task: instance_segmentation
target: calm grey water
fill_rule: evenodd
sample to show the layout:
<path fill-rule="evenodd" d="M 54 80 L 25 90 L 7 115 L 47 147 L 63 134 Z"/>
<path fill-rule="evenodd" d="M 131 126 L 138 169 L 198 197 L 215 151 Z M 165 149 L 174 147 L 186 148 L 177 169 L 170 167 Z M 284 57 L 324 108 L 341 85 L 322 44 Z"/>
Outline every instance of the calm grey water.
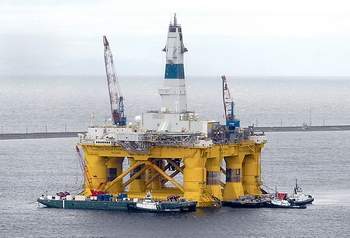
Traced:
<path fill-rule="evenodd" d="M 80 188 L 81 177 L 78 161 L 75 157 L 74 150 L 75 139 L 20 140 L 0 141 L 0 237 L 144 237 L 289 237 L 350 237 L 349 221 L 350 217 L 350 159 L 349 140 L 350 132 L 294 132 L 292 133 L 268 133 L 269 141 L 263 153 L 262 165 L 264 182 L 269 185 L 278 185 L 280 190 L 290 191 L 294 183 L 294 178 L 298 178 L 305 191 L 315 194 L 316 201 L 305 210 L 263 209 L 234 209 L 228 208 L 199 210 L 195 213 L 172 215 L 121 213 L 117 212 L 70 210 L 39 208 L 33 200 L 45 191 L 54 192 L 62 190 L 74 191 Z"/>
<path fill-rule="evenodd" d="M 194 213 L 173 215 L 141 214 L 95 211 L 65 210 L 38 208 L 34 200 L 46 190 L 52 193 L 63 190 L 78 191 L 82 181 L 79 165 L 74 152 L 75 139 L 18 140 L 0 141 L 0 237 L 182 237 L 350 237 L 350 132 L 294 132 L 292 133 L 268 133 L 268 143 L 263 151 L 262 166 L 264 183 L 271 186 L 277 185 L 279 189 L 289 192 L 294 184 L 294 179 L 298 178 L 304 190 L 314 195 L 316 199 L 314 204 L 303 210 L 254 209 L 248 210 L 224 208 L 200 210 Z M 66 125 L 68 130 L 84 130 L 89 124 L 90 114 L 94 112 L 96 122 L 103 122 L 108 113 L 108 101 L 105 77 L 2 77 L 0 79 L 0 128 L 2 132 L 43 131 L 45 126 L 50 130 L 62 131 Z M 328 124 L 350 124 L 350 80 L 343 78 L 232 78 L 230 85 L 236 100 L 237 110 L 244 126 L 258 122 L 259 126 L 270 125 L 288 125 L 298 125 L 309 121 L 310 108 L 313 125 Z M 222 120 L 221 84 L 219 78 L 194 78 L 188 78 L 189 105 L 206 118 Z M 161 77 L 148 78 L 130 77 L 121 78 L 122 88 L 126 99 L 128 116 L 131 118 L 143 110 L 159 108 L 159 100 L 157 89 L 161 83 Z"/>

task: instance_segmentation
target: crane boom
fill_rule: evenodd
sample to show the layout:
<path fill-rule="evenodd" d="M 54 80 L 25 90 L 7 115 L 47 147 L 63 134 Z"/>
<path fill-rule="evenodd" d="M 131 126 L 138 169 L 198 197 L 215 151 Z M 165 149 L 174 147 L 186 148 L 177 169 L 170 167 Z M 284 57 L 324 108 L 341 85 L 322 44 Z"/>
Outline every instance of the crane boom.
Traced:
<path fill-rule="evenodd" d="M 116 75 L 114 65 L 112 52 L 110 48 L 109 43 L 105 35 L 104 37 L 103 35 L 104 53 L 105 67 L 106 71 L 107 81 L 109 93 L 110 102 L 113 125 L 114 124 L 118 126 L 122 126 L 126 125 L 126 118 L 124 114 L 124 102 L 123 97 L 121 93 Z"/>
<path fill-rule="evenodd" d="M 225 75 L 224 75 L 220 77 L 222 78 L 222 83 L 223 101 L 224 109 L 226 122 L 226 126 L 230 129 L 228 130 L 233 130 L 237 127 L 240 127 L 240 121 L 236 119 L 234 112 L 234 102 L 229 89 Z"/>

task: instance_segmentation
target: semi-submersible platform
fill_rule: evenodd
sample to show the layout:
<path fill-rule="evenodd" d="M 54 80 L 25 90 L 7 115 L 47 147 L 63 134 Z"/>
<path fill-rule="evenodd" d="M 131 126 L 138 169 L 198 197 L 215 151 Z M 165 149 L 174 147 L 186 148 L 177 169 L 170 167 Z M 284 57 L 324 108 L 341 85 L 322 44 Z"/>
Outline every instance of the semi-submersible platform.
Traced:
<path fill-rule="evenodd" d="M 85 180 L 83 194 L 89 196 L 98 193 L 118 194 L 125 193 L 131 198 L 143 198 L 150 191 L 155 199 L 164 200 L 173 195 L 183 197 L 188 200 L 196 201 L 198 207 L 209 207 L 221 202 L 236 199 L 244 195 L 261 195 L 261 152 L 265 142 L 265 137 L 256 133 L 250 128 L 241 128 L 239 120 L 234 115 L 234 104 L 228 88 L 226 78 L 222 76 L 223 98 L 226 123 L 223 125 L 216 121 L 201 120 L 195 112 L 188 110 L 186 94 L 184 66 L 184 54 L 187 50 L 183 43 L 182 27 L 177 23 L 176 14 L 169 26 L 166 46 L 163 50 L 166 54 L 165 74 L 162 88 L 158 89 L 161 97 L 161 106 L 159 111 L 147 111 L 136 117 L 133 122 L 127 122 L 124 112 L 124 99 L 120 93 L 119 86 L 115 71 L 112 53 L 106 37 L 104 37 L 105 62 L 111 109 L 112 125 L 94 126 L 89 127 L 87 133 L 79 135 L 77 150 L 80 155 Z"/>

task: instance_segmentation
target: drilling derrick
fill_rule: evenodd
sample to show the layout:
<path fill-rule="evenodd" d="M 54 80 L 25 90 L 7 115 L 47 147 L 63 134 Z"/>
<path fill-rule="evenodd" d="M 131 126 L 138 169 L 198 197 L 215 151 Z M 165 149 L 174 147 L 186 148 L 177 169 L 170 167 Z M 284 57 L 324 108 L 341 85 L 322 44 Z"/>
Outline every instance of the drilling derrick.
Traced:
<path fill-rule="evenodd" d="M 111 110 L 112 120 L 114 125 L 119 126 L 125 126 L 126 124 L 126 118 L 124 114 L 124 102 L 123 97 L 120 90 L 118 81 L 116 75 L 114 65 L 113 56 L 107 39 L 106 36 L 103 36 L 104 50 L 104 55 L 105 65 L 109 95 Z"/>
<path fill-rule="evenodd" d="M 168 30 L 167 43 L 163 50 L 166 54 L 166 60 L 165 73 L 163 83 L 163 88 L 159 90 L 161 96 L 162 102 L 162 111 L 167 112 L 178 113 L 182 113 L 187 111 L 187 104 L 185 83 L 184 62 L 184 53 L 188 51 L 185 47 L 183 42 L 183 38 L 181 25 L 178 25 L 176 15 L 174 15 L 173 23 L 170 23 Z"/>

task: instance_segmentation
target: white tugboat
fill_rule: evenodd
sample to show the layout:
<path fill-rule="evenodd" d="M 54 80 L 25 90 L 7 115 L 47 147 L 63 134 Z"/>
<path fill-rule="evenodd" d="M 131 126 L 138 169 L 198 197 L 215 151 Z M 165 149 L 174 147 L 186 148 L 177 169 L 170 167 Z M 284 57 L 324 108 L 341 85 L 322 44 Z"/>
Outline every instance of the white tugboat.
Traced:
<path fill-rule="evenodd" d="M 306 207 L 306 205 L 297 205 L 292 203 L 287 200 L 287 193 L 281 192 L 276 192 L 276 195 L 267 203 L 267 207 L 276 208 L 281 208 L 298 209 L 305 209 Z"/>
<path fill-rule="evenodd" d="M 296 179 L 296 184 L 294 188 L 293 194 L 286 199 L 292 204 L 298 205 L 302 205 L 311 204 L 314 200 L 315 199 L 311 196 L 313 195 L 308 195 L 304 194 L 302 188 L 298 186 L 297 180 Z"/>
<path fill-rule="evenodd" d="M 157 211 L 159 206 L 159 202 L 153 200 L 152 196 L 150 192 L 148 192 L 144 199 L 140 201 L 136 202 L 136 208 L 140 209 L 138 210 L 153 211 Z"/>
<path fill-rule="evenodd" d="M 136 201 L 133 205 L 129 206 L 129 210 L 148 212 L 186 212 L 195 211 L 196 209 L 196 202 L 190 201 L 184 199 L 180 199 L 175 196 L 170 197 L 172 198 L 165 201 L 155 201 L 152 196 L 150 192 L 147 192 L 147 193 L 144 199 Z"/>

